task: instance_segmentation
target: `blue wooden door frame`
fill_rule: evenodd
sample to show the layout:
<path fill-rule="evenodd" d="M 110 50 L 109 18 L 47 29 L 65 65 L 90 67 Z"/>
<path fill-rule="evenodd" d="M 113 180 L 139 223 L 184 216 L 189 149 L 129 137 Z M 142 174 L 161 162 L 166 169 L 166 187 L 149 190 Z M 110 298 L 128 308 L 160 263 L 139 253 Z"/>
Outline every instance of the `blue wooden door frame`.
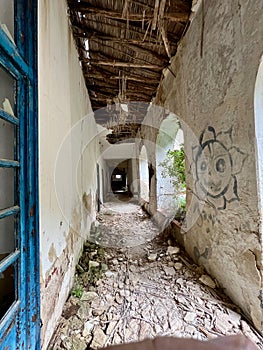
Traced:
<path fill-rule="evenodd" d="M 16 214 L 20 217 L 18 232 L 18 245 L 14 252 L 0 262 L 0 273 L 12 264 L 16 265 L 17 294 L 16 300 L 5 315 L 0 321 L 0 349 L 10 350 L 17 349 L 40 349 L 40 302 L 39 265 L 38 184 L 38 128 L 37 77 L 37 0 L 15 0 L 15 46 L 0 27 L 0 64 L 16 81 L 16 118 L 0 109 L 0 118 L 18 127 L 18 147 L 16 160 L 0 159 L 0 168 L 19 168 L 19 205 L 0 211 L 0 218 Z"/>

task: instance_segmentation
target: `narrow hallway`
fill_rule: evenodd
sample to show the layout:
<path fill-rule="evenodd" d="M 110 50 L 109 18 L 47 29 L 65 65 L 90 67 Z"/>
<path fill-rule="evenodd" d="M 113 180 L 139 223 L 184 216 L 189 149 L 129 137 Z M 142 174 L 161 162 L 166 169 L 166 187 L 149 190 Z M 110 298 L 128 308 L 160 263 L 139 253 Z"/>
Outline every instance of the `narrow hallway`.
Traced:
<path fill-rule="evenodd" d="M 170 238 L 159 232 L 159 230 L 140 206 L 133 202 L 115 201 L 106 203 L 98 215 L 96 224 L 93 228 L 90 238 L 86 243 L 78 265 L 73 288 L 64 308 L 58 326 L 50 343 L 49 349 L 74 349 L 78 350 L 97 349 L 114 344 L 136 341 L 161 335 L 168 335 L 180 337 L 191 337 L 199 339 L 210 339 L 217 336 L 243 333 L 255 342 L 263 350 L 262 338 L 246 321 L 238 309 L 217 287 L 215 282 L 205 274 L 204 270 L 193 263 L 184 252 Z"/>

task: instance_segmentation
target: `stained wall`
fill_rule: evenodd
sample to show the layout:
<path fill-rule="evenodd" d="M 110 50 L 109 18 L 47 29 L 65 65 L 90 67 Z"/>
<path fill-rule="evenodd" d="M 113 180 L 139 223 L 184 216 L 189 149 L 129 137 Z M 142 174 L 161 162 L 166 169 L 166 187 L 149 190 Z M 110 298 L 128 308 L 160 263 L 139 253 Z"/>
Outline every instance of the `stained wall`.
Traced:
<path fill-rule="evenodd" d="M 262 254 L 258 189 L 258 180 L 255 163 L 254 93 L 256 78 L 263 50 L 263 2 L 259 0 L 252 1 L 238 0 L 229 1 L 223 0 L 218 2 L 204 1 L 193 18 L 187 33 L 181 41 L 176 56 L 172 60 L 158 91 L 155 103 L 178 116 L 182 123 L 187 164 L 187 218 L 179 238 L 183 243 L 188 253 L 212 275 L 223 289 L 253 322 L 257 328 L 262 330 L 261 290 L 262 286 Z M 148 128 L 144 136 L 146 140 L 152 139 L 154 133 Z M 159 124 L 152 118 L 156 128 L 160 127 L 162 116 L 159 115 Z"/>
<path fill-rule="evenodd" d="M 97 196 L 96 162 L 98 149 L 97 128 L 91 111 L 91 107 L 72 34 L 69 25 L 67 13 L 66 1 L 40 0 L 39 5 L 39 121 L 39 142 L 40 146 L 39 157 L 40 217 L 41 263 L 41 295 L 42 349 L 45 349 L 56 326 L 56 322 L 62 311 L 63 306 L 72 285 L 75 266 L 81 253 L 82 245 L 88 234 L 91 222 L 95 219 Z"/>

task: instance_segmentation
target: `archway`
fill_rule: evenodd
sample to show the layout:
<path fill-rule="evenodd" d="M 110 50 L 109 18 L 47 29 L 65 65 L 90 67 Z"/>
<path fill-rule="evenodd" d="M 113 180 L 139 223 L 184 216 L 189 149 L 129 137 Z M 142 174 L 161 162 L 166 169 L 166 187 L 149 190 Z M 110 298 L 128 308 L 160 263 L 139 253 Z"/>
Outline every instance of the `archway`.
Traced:
<path fill-rule="evenodd" d="M 179 178 L 174 172 L 174 167 L 173 165 L 174 159 L 173 155 L 177 152 L 183 151 L 184 137 L 178 117 L 175 114 L 171 113 L 162 121 L 156 142 L 156 158 L 157 180 L 157 208 L 169 217 L 178 214 L 178 217 L 185 209 L 185 191 L 184 184 L 182 185 Z"/>

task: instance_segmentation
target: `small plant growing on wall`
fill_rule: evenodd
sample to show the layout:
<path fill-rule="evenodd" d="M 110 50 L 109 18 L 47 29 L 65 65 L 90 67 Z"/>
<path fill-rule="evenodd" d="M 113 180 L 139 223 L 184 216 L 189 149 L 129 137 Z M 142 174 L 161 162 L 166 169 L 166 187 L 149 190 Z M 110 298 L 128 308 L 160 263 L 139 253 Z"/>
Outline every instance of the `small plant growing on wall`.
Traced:
<path fill-rule="evenodd" d="M 178 210 L 175 215 L 175 218 L 179 219 L 183 219 L 185 215 L 185 205 L 186 207 L 185 198 L 186 181 L 185 170 L 185 158 L 184 149 L 182 145 L 181 145 L 180 149 L 176 150 L 168 150 L 166 155 L 166 159 L 159 165 L 164 168 L 161 173 L 163 178 L 169 177 L 175 191 L 174 196 L 178 204 Z"/>

